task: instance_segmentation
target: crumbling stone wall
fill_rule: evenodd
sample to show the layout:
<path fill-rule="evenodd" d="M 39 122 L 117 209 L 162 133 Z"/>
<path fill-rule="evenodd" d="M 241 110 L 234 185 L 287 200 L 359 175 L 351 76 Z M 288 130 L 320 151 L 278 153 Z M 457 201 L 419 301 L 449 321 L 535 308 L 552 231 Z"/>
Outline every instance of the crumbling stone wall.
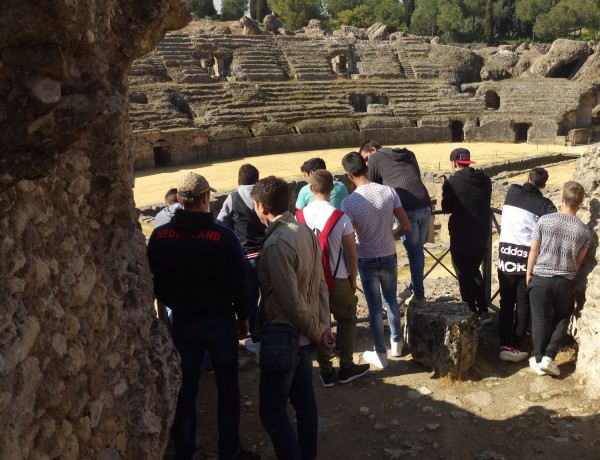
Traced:
<path fill-rule="evenodd" d="M 599 229 L 600 205 L 600 151 L 597 147 L 578 160 L 574 179 L 582 184 L 587 192 L 582 208 L 578 215 L 588 226 L 592 234 L 591 246 L 585 258 L 580 272 L 575 279 L 576 307 L 571 331 L 578 343 L 578 351 L 576 372 L 584 379 L 590 396 L 597 398 L 600 387 L 600 362 L 597 357 L 600 349 L 600 267 L 597 262 Z"/>
<path fill-rule="evenodd" d="M 94 2 L 51 2 L 4 0 L 0 8 L 0 170 L 0 459 L 160 458 L 165 448 L 178 385 L 175 355 L 165 330 L 153 320 L 152 287 L 145 256 L 144 238 L 138 227 L 132 196 L 133 154 L 127 111 L 127 72 L 132 61 L 151 50 L 167 30 L 182 27 L 189 18 L 179 0 L 98 0 Z"/>

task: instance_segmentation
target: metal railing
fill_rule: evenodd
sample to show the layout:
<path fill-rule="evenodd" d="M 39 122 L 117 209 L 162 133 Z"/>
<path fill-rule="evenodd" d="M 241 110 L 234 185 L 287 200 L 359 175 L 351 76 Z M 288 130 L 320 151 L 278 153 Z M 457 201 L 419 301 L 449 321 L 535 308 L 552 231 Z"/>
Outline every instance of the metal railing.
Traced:
<path fill-rule="evenodd" d="M 499 292 L 497 289 L 493 296 L 491 292 L 492 280 L 492 232 L 490 231 L 490 237 L 488 241 L 487 247 L 481 267 L 483 280 L 484 279 L 486 296 L 488 307 L 496 311 L 500 310 L 495 306 L 490 303 L 495 299 Z M 445 269 L 450 275 L 457 279 L 455 273 L 442 262 L 445 256 L 449 254 L 450 250 L 448 247 L 438 258 L 425 247 L 423 249 L 434 261 L 433 265 L 424 273 L 424 280 L 438 265 Z M 492 224 L 499 235 L 501 228 L 496 216 L 497 214 L 501 215 L 502 211 L 491 206 L 490 211 L 490 230 L 492 230 Z M 356 319 L 358 323 L 362 323 L 370 321 L 368 317 L 361 317 Z M 431 216 L 447 214 L 440 210 L 433 210 Z M 383 311 L 384 319 L 386 316 L 386 310 L 384 306 Z M 401 300 L 399 305 L 403 305 L 405 301 Z M 333 322 L 332 325 L 338 324 Z"/>

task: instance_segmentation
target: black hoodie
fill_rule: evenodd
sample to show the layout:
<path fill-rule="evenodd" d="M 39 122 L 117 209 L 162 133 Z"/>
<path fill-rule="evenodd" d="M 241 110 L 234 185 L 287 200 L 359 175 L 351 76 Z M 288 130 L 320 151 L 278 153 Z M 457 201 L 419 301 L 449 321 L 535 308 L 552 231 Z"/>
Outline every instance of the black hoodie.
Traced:
<path fill-rule="evenodd" d="M 239 240 L 232 230 L 215 223 L 212 214 L 201 212 L 190 212 L 178 208 L 170 222 L 155 229 L 152 234 L 148 246 L 148 256 L 151 270 L 154 276 L 154 289 L 156 297 L 174 311 L 174 320 L 207 320 L 231 315 L 235 312 L 239 320 L 248 318 L 249 301 L 244 256 Z"/>
<path fill-rule="evenodd" d="M 431 207 L 431 201 L 427 190 L 421 179 L 420 170 L 414 153 L 406 148 L 381 148 L 369 157 L 368 162 L 368 177 L 371 181 L 394 188 L 399 195 L 403 208 L 407 211 L 411 211 Z"/>
<path fill-rule="evenodd" d="M 448 226 L 450 235 L 450 246 L 458 249 L 481 248 L 486 246 L 489 238 L 491 229 L 490 224 L 491 184 L 490 178 L 480 170 L 469 167 L 466 167 L 457 171 L 444 183 L 442 193 L 442 210 L 446 213 L 451 213 Z"/>

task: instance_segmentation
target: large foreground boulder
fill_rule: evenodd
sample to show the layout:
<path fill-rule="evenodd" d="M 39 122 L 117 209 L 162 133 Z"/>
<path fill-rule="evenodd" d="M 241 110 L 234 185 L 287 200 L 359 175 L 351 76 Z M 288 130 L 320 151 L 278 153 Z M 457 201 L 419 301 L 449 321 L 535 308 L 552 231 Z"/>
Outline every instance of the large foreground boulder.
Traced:
<path fill-rule="evenodd" d="M 0 205 L 0 364 L 0 459 L 162 459 L 168 439 L 178 391 L 178 359 L 165 325 L 155 320 L 152 286 L 145 245 L 134 204 L 132 186 L 134 182 L 132 136 L 127 109 L 127 77 L 133 61 L 151 51 L 168 30 L 181 29 L 191 18 L 180 0 L 97 0 L 92 2 L 12 0 L 2 2 L 0 17 Z"/>
<path fill-rule="evenodd" d="M 433 368 L 437 376 L 449 375 L 456 378 L 468 370 L 474 363 L 478 344 L 478 316 L 471 312 L 465 303 L 447 302 L 449 303 L 431 303 L 424 307 L 408 307 L 405 332 L 408 346 L 413 359 Z"/>

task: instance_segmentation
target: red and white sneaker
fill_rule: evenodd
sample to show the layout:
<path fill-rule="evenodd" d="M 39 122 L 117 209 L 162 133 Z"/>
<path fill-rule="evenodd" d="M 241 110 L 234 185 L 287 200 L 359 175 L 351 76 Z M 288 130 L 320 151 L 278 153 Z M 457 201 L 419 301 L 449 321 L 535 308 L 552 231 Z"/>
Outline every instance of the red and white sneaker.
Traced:
<path fill-rule="evenodd" d="M 513 347 L 505 346 L 500 346 L 500 359 L 502 360 L 514 362 L 519 362 L 527 358 L 528 354 L 527 352 L 523 352 Z"/>

